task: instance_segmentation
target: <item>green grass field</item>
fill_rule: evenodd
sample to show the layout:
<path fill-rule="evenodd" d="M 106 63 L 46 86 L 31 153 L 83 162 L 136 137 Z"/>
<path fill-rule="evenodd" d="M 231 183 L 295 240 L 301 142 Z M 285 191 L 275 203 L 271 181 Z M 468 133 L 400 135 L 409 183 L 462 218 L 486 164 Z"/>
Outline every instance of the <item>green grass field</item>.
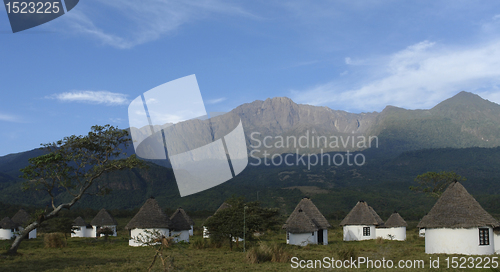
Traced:
<path fill-rule="evenodd" d="M 329 245 L 310 245 L 303 247 L 285 245 L 285 231 L 274 232 L 270 231 L 259 237 L 259 240 L 247 242 L 247 253 L 242 253 L 242 243 L 236 244 L 231 252 L 227 243 L 220 246 L 206 241 L 202 241 L 200 228 L 195 230 L 195 235 L 190 244 L 179 244 L 164 251 L 173 261 L 173 271 L 280 271 L 299 270 L 291 267 L 290 257 L 296 257 L 302 260 L 315 260 L 330 257 L 337 259 L 342 259 L 351 257 L 365 257 L 374 260 L 392 260 L 396 266 L 398 260 L 424 260 L 424 268 L 403 269 L 409 271 L 500 271 L 500 269 L 445 269 L 447 264 L 445 258 L 453 256 L 443 255 L 428 255 L 424 253 L 424 239 L 417 236 L 416 228 L 410 228 L 407 233 L 408 239 L 403 242 L 383 240 L 374 240 L 358 242 L 342 242 L 342 228 L 336 227 L 329 230 Z M 110 237 L 107 242 L 102 238 L 97 239 L 89 238 L 68 238 L 66 247 L 60 248 L 46 248 L 42 234 L 36 239 L 23 242 L 19 250 L 20 256 L 0 256 L 0 271 L 147 271 L 155 254 L 155 249 L 151 247 L 128 247 L 128 232 L 121 228 L 118 233 L 118 237 Z M 288 257 L 286 262 L 274 262 L 252 263 L 248 261 L 247 254 L 261 243 L 269 245 L 278 244 L 282 246 Z M 362 268 L 340 269 L 319 268 L 306 270 L 321 271 L 401 271 L 396 268 L 388 269 Z M 439 257 L 440 268 L 429 268 L 429 257 L 435 260 Z M 160 260 L 157 260 L 152 271 L 163 271 Z M 3 251 L 10 245 L 10 241 L 0 241 L 0 247 Z"/>

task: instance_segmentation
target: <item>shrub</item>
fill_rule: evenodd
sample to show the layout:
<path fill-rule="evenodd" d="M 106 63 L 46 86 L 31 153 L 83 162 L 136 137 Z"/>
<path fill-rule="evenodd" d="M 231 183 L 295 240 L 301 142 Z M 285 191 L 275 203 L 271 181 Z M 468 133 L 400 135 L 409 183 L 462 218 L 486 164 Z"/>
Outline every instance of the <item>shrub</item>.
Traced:
<path fill-rule="evenodd" d="M 262 242 L 258 247 L 252 247 L 248 252 L 246 256 L 247 261 L 250 263 L 276 262 L 282 263 L 290 261 L 291 255 L 288 251 L 286 251 L 284 245 L 274 244 L 268 245 Z"/>
<path fill-rule="evenodd" d="M 208 247 L 208 244 L 206 240 L 204 239 L 196 239 L 198 240 L 194 240 L 191 244 L 191 248 L 198 249 L 203 249 Z"/>
<path fill-rule="evenodd" d="M 66 246 L 66 242 L 64 238 L 64 235 L 60 233 L 49 233 L 44 235 L 44 243 L 46 248 L 61 248 Z"/>
<path fill-rule="evenodd" d="M 383 238 L 381 237 L 377 237 L 376 242 L 376 244 L 383 244 L 385 242 Z"/>

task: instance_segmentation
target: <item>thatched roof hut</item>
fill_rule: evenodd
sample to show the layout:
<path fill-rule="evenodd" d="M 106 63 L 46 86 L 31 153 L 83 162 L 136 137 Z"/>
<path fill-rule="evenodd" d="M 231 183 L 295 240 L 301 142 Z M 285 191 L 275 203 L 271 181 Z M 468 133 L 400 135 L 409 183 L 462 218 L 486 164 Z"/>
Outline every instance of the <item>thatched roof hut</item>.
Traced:
<path fill-rule="evenodd" d="M 298 213 L 303 213 L 314 223 L 317 228 L 315 229 L 326 229 L 331 227 L 331 226 L 326 219 L 319 210 L 309 198 L 303 198 L 296 207 L 292 213 L 283 226 L 283 228 L 288 230 L 288 225 L 294 221 L 303 217 L 303 215 L 297 216 Z"/>
<path fill-rule="evenodd" d="M 16 223 L 22 226 L 29 222 L 31 220 L 31 216 L 23 209 L 20 209 L 12 218 L 11 220 Z"/>
<path fill-rule="evenodd" d="M 214 214 L 220 211 L 225 209 L 233 207 L 231 205 L 225 202 L 224 203 L 223 202 L 219 208 L 218 208 Z"/>
<path fill-rule="evenodd" d="M 167 215 L 163 212 L 158 203 L 154 198 L 149 198 L 145 203 L 138 212 L 125 227 L 127 229 L 133 229 L 138 228 L 142 229 L 151 228 L 165 228 L 167 229 L 171 227 L 171 222 Z"/>
<path fill-rule="evenodd" d="M 194 222 L 185 211 L 186 210 L 184 210 L 180 207 L 179 207 L 176 212 L 178 212 L 182 214 L 182 215 L 186 220 L 189 224 L 190 226 L 194 226 Z"/>
<path fill-rule="evenodd" d="M 186 218 L 184 214 L 185 214 L 184 210 L 182 208 L 178 208 L 173 214 L 170 218 L 171 224 L 171 230 L 176 231 L 189 230 L 191 229 L 191 225 Z"/>
<path fill-rule="evenodd" d="M 83 218 L 79 216 L 80 217 L 78 217 L 73 221 L 72 226 L 79 226 L 79 227 L 83 226 L 87 226 L 88 225 L 84 220 Z"/>
<path fill-rule="evenodd" d="M 93 219 L 90 224 L 94 226 L 108 226 L 117 225 L 117 223 L 115 219 L 103 208 L 99 212 Z"/>
<path fill-rule="evenodd" d="M 384 222 L 382 219 L 370 205 L 369 207 L 370 211 L 375 218 L 379 226 L 381 226 L 385 223 Z"/>
<path fill-rule="evenodd" d="M 287 221 L 286 225 L 283 226 L 288 232 L 293 233 L 308 233 L 313 232 L 318 230 L 318 226 L 310 219 L 302 209 L 300 209 L 296 212 L 292 213 Z"/>
<path fill-rule="evenodd" d="M 408 226 L 405 220 L 396 212 L 394 212 L 389 218 L 381 227 L 386 228 L 391 228 L 406 227 Z"/>
<path fill-rule="evenodd" d="M 368 206 L 367 203 L 361 200 L 355 206 L 340 223 L 341 226 L 350 225 L 373 225 L 377 226 L 381 224 L 382 220 L 377 219 L 377 217 L 380 218 L 375 211 Z"/>
<path fill-rule="evenodd" d="M 233 207 L 229 204 L 225 202 L 223 203 L 222 203 L 220 207 L 215 211 L 214 215 L 218 212 L 228 208 L 229 208 Z M 206 221 L 212 217 L 213 216 L 211 216 L 207 217 L 207 218 L 203 224 L 205 224 Z"/>
<path fill-rule="evenodd" d="M 19 225 L 13 221 L 8 217 L 4 217 L 1 221 L 0 219 L 0 228 L 5 229 L 15 229 L 19 227 Z"/>
<path fill-rule="evenodd" d="M 420 228 L 472 228 L 476 227 L 489 226 L 493 228 L 500 226 L 500 222 L 495 219 L 487 212 L 480 205 L 467 191 L 460 182 L 456 182 L 451 183 L 427 215 L 422 218 L 417 227 Z"/>

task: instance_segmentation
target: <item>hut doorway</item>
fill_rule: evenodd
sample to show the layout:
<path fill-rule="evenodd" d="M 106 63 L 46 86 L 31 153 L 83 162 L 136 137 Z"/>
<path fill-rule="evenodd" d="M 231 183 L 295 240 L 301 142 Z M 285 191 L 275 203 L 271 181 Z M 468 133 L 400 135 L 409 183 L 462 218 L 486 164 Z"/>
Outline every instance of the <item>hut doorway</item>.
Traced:
<path fill-rule="evenodd" d="M 323 231 L 324 230 L 320 229 L 317 231 L 318 235 L 318 244 L 323 244 Z"/>

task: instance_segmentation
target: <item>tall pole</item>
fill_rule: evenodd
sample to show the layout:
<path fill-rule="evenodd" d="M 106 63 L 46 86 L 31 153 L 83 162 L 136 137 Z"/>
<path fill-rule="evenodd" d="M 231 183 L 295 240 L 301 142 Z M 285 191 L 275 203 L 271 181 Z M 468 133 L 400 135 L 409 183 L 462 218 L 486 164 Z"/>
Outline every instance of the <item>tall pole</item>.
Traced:
<path fill-rule="evenodd" d="M 244 230 L 243 228 L 244 235 L 243 240 L 244 238 L 244 247 L 243 252 L 246 252 L 246 212 L 247 206 L 244 206 Z"/>

